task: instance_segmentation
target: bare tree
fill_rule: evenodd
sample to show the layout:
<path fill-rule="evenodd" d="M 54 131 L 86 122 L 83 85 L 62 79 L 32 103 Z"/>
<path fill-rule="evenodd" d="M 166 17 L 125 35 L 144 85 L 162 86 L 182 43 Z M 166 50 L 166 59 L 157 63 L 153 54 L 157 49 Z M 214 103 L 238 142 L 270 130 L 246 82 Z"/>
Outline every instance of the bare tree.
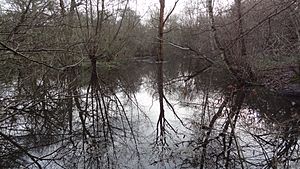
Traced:
<path fill-rule="evenodd" d="M 162 145 L 166 145 L 166 135 L 165 137 L 166 131 L 166 123 L 168 123 L 165 118 L 164 101 L 165 100 L 167 101 L 165 95 L 164 97 L 164 92 L 163 67 L 164 56 L 163 53 L 164 33 L 164 28 L 166 23 L 170 16 L 173 12 L 178 2 L 178 0 L 175 3 L 173 7 L 170 12 L 165 16 L 167 17 L 164 16 L 165 10 L 165 0 L 160 0 L 159 24 L 158 27 L 158 46 L 159 44 L 158 51 L 156 60 L 157 62 L 157 86 L 159 98 L 160 111 L 159 118 L 157 122 L 157 138 L 156 143 L 159 139 Z"/>

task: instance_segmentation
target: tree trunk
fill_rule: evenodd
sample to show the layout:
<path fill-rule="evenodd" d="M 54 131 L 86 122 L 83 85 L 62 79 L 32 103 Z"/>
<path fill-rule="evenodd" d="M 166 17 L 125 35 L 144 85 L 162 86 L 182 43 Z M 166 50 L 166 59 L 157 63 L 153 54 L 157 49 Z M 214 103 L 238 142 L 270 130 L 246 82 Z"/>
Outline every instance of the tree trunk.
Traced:
<path fill-rule="evenodd" d="M 237 25 L 237 33 L 238 37 L 237 46 L 237 57 L 242 60 L 245 55 L 246 55 L 246 51 L 245 40 L 243 36 L 243 21 L 241 7 L 241 0 L 235 0 L 235 5 Z"/>
<path fill-rule="evenodd" d="M 158 53 L 157 60 L 158 62 L 162 62 L 163 60 L 163 36 L 164 32 L 163 34 L 164 28 L 164 12 L 165 4 L 165 0 L 160 0 L 160 6 L 159 21 L 158 36 L 159 40 L 159 44 Z"/>
<path fill-rule="evenodd" d="M 159 18 L 158 37 L 159 43 L 157 59 L 157 87 L 159 96 L 160 112 L 158 122 L 157 121 L 157 137 L 160 137 L 160 140 L 162 144 L 165 144 L 165 121 L 164 108 L 164 104 L 163 97 L 164 99 L 163 82 L 163 40 L 164 20 L 164 16 L 165 0 L 160 0 L 160 9 Z M 160 133 L 158 133 L 159 132 L 160 130 Z"/>

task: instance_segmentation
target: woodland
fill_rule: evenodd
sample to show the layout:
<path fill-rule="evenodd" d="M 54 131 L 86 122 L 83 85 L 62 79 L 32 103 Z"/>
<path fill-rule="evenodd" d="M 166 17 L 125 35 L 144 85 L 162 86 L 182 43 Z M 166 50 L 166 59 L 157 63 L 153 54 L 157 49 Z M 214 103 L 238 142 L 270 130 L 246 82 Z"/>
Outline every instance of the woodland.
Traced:
<path fill-rule="evenodd" d="M 182 169 L 204 169 L 263 168 L 267 169 L 298 168 L 300 163 L 300 0 L 234 0 L 226 5 L 218 5 L 224 0 L 187 0 L 179 13 L 177 9 L 181 0 L 176 0 L 169 8 L 170 0 L 155 0 L 158 4 L 147 11 L 140 12 L 136 2 L 141 0 L 0 0 L 0 168 L 7 169 L 76 169 L 120 169 Z"/>

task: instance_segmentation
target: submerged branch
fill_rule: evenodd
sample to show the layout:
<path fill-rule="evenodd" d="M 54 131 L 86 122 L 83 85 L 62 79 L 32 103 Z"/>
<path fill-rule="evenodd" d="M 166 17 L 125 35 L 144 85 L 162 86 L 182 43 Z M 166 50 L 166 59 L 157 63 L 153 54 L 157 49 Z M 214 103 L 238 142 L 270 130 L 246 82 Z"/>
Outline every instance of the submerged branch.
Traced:
<path fill-rule="evenodd" d="M 11 138 L 5 134 L 1 132 L 0 131 L 0 136 L 4 138 L 4 139 L 8 141 L 24 153 L 36 164 L 39 169 L 40 169 L 44 168 L 40 165 L 42 164 L 39 164 L 37 159 L 39 159 L 39 158 L 34 156 L 31 154 L 19 144 Z"/>
<path fill-rule="evenodd" d="M 177 114 L 175 111 L 174 107 L 172 105 L 164 95 L 163 97 L 167 104 L 169 106 L 176 117 L 180 122 L 184 127 L 185 125 L 182 120 Z"/>

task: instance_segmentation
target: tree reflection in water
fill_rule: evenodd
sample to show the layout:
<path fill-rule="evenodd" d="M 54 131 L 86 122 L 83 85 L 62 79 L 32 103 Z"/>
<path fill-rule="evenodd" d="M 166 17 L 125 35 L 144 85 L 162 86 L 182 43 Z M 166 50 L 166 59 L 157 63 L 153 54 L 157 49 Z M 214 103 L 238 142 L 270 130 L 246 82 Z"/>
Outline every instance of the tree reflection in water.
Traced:
<path fill-rule="evenodd" d="M 174 116 L 172 109 L 165 109 L 166 117 L 174 129 L 166 132 L 166 142 L 164 154 L 156 150 L 154 129 L 146 125 L 151 119 L 154 124 L 157 119 L 157 110 L 153 110 L 157 104 L 155 64 L 130 63 L 120 68 L 107 70 L 100 65 L 96 71 L 98 79 L 94 81 L 95 76 L 90 69 L 79 66 L 60 73 L 47 70 L 37 72 L 35 68 L 25 70 L 32 76 L 15 71 L 13 79 L 1 82 L 0 146 L 1 150 L 0 159 L 0 167 L 5 168 L 19 168 L 23 167 L 32 168 L 156 168 L 163 163 L 165 168 L 198 168 L 202 166 L 206 168 L 290 168 L 297 166 L 299 149 L 298 141 L 299 133 L 299 98 L 281 97 L 261 87 L 236 86 L 221 68 L 212 68 L 203 72 L 199 76 L 189 77 L 205 67 L 198 66 L 193 69 L 184 62 L 171 62 L 165 63 L 165 81 L 163 85 L 166 96 L 184 125 Z M 143 107 L 142 103 L 150 102 L 154 100 L 152 110 L 147 107 Z M 146 100 L 139 100 L 140 96 L 148 92 Z M 149 98 L 150 94 L 154 94 L 153 98 Z"/>

